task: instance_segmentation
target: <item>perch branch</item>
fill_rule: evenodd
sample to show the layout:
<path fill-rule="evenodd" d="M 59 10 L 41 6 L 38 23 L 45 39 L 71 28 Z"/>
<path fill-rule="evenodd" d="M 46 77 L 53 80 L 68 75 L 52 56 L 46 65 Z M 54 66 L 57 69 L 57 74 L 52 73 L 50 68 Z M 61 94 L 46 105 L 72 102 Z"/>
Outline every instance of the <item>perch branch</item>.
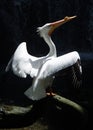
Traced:
<path fill-rule="evenodd" d="M 56 104 L 58 104 L 61 108 L 63 104 L 67 105 L 71 107 L 79 112 L 83 114 L 84 112 L 85 114 L 85 111 L 83 107 L 77 103 L 66 98 L 56 94 L 57 95 L 53 96 L 53 98 L 56 102 Z"/>

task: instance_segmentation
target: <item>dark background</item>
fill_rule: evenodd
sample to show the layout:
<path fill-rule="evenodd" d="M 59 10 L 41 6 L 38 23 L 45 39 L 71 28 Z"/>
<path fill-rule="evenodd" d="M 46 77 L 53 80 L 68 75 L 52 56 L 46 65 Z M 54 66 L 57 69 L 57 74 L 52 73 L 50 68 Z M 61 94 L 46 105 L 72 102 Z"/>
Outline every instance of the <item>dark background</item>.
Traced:
<path fill-rule="evenodd" d="M 77 15 L 77 18 L 65 24 L 59 28 L 53 33 L 52 38 L 55 44 L 56 44 L 58 56 L 63 54 L 74 50 L 78 51 L 81 57 L 81 61 L 83 69 L 82 80 L 83 80 L 83 84 L 81 90 L 82 94 L 81 98 L 82 104 L 87 110 L 89 115 L 89 126 L 93 126 L 92 125 L 90 118 L 92 118 L 93 100 L 93 86 L 92 88 L 93 83 L 92 79 L 93 65 L 93 4 L 92 0 L 39 0 L 3 0 L 1 1 L 0 2 L 0 66 L 1 76 L 10 58 L 13 54 L 18 45 L 22 42 L 26 40 L 27 44 L 28 51 L 31 55 L 38 56 L 46 55 L 48 52 L 48 47 L 41 38 L 37 35 L 36 31 L 37 27 L 44 25 L 46 23 L 51 22 L 62 19 L 66 16 L 70 16 Z M 4 93 L 5 95 L 5 90 Z"/>

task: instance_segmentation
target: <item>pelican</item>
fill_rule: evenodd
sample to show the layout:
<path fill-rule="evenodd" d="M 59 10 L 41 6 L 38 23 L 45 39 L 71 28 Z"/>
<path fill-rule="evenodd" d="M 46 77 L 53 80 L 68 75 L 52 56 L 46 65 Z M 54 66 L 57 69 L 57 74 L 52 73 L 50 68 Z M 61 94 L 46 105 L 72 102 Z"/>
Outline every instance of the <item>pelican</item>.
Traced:
<path fill-rule="evenodd" d="M 76 64 L 78 65 L 78 70 L 80 74 L 82 73 L 82 69 L 79 61 L 80 61 L 80 57 L 77 51 L 74 51 L 57 57 L 57 52 L 56 47 L 51 38 L 51 34 L 52 34 L 54 30 L 63 24 L 75 18 L 77 16 L 68 17 L 67 15 L 64 19 L 54 22 L 45 24 L 44 26 L 40 27 L 37 28 L 37 31 L 47 44 L 48 45 L 50 50 L 49 51 L 47 55 L 42 57 L 36 57 L 29 54 L 27 50 L 26 42 L 23 42 L 18 46 L 9 62 L 8 63 L 5 70 L 6 72 L 10 70 L 11 69 L 15 75 L 16 75 L 19 77 L 26 78 L 28 74 L 29 75 L 33 78 L 32 84 L 24 93 L 29 99 L 34 100 L 39 100 L 47 96 L 47 95 L 46 91 L 47 87 L 52 86 L 53 80 L 56 74 L 65 69 Z M 73 74 L 74 75 L 74 79 L 77 79 L 75 71 Z"/>

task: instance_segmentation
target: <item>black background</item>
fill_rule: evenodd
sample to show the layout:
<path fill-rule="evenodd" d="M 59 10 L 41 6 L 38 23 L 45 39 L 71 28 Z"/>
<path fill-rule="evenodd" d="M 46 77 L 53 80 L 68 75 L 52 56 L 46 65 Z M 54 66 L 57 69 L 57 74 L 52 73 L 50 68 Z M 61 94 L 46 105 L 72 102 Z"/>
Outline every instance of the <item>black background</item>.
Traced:
<path fill-rule="evenodd" d="M 89 122 L 91 121 L 90 118 L 92 118 L 93 98 L 93 89 L 92 87 L 93 83 L 92 79 L 93 63 L 93 4 L 92 0 L 81 0 L 83 1 L 77 0 L 8 0 L 4 0 L 0 1 L 0 64 L 1 68 L 0 66 L 1 75 L 5 68 L 10 58 L 13 54 L 18 45 L 25 40 L 27 43 L 28 52 L 32 55 L 37 56 L 47 55 L 49 47 L 44 43 L 43 39 L 38 36 L 36 32 L 37 28 L 38 27 L 43 25 L 46 23 L 51 22 L 62 19 L 66 16 L 70 16 L 77 15 L 77 18 L 65 24 L 59 28 L 53 33 L 52 38 L 57 48 L 57 54 L 60 55 L 67 53 L 74 50 L 78 51 L 81 57 L 81 61 L 83 69 L 83 73 L 82 78 L 83 82 L 82 91 L 82 104 L 84 105 L 88 112 L 89 116 Z M 91 125 L 93 123 L 89 123 L 89 127 Z"/>

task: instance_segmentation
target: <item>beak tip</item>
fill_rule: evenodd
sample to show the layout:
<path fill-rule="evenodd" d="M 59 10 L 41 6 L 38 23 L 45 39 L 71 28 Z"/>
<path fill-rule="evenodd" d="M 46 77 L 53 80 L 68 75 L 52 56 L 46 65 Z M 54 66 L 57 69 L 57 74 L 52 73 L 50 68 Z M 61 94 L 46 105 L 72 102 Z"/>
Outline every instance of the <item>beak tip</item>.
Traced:
<path fill-rule="evenodd" d="M 78 16 L 74 15 L 76 16 L 70 16 L 72 17 L 67 16 L 64 18 L 65 20 L 72 19 L 76 18 Z"/>
<path fill-rule="evenodd" d="M 66 16 L 64 19 L 65 23 L 66 22 L 71 20 L 77 17 L 76 15 L 74 16 L 70 16 L 72 17 Z"/>
<path fill-rule="evenodd" d="M 76 16 L 71 16 L 74 18 L 78 17 L 75 15 Z"/>

